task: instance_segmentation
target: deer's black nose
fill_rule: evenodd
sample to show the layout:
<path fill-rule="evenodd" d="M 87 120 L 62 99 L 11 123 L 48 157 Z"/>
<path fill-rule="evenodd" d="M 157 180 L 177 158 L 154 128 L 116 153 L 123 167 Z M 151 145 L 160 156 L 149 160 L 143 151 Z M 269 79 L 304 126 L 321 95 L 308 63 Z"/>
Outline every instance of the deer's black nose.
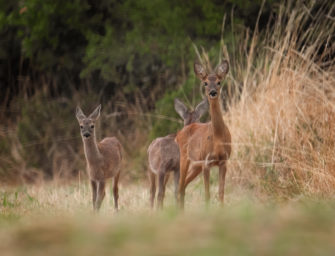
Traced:
<path fill-rule="evenodd" d="M 216 90 L 212 90 L 209 92 L 209 96 L 213 97 L 217 96 L 217 91 Z"/>
<path fill-rule="evenodd" d="M 90 135 L 89 133 L 84 133 L 83 136 L 87 138 L 91 136 Z"/>

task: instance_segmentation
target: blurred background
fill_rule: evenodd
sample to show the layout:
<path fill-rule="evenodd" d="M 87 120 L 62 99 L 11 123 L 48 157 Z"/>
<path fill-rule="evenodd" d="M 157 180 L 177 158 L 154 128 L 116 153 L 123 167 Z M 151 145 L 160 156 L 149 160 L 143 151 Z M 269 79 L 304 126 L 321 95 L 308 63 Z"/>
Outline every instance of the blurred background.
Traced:
<path fill-rule="evenodd" d="M 173 109 L 173 98 L 178 97 L 191 107 L 201 99 L 193 74 L 192 64 L 196 55 L 194 45 L 208 49 L 212 61 L 218 62 L 221 39 L 223 35 L 226 44 L 233 45 L 235 40 L 232 35 L 232 22 L 237 28 L 243 26 L 253 30 L 262 1 L 176 1 L 160 0 L 156 1 L 136 0 L 115 1 L 111 0 L 95 1 L 83 0 L 69 1 L 65 0 L 55 1 L 36 0 L 22 1 L 13 0 L 0 2 L 0 66 L 1 113 L 0 176 L 1 181 L 18 181 L 20 174 L 24 175 L 25 180 L 33 182 L 39 175 L 48 180 L 57 177 L 69 178 L 85 171 L 85 164 L 79 131 L 74 114 L 76 105 L 80 105 L 88 115 L 100 102 L 103 107 L 98 137 L 115 135 L 120 139 L 127 153 L 127 171 L 130 171 L 133 178 L 142 177 L 146 168 L 146 148 L 151 139 L 177 130 L 182 125 Z M 268 1 L 264 7 L 262 21 L 266 21 L 278 6 L 277 1 Z M 260 29 L 264 29 L 267 22 L 261 22 Z M 229 29 L 223 32 L 224 21 Z"/>
<path fill-rule="evenodd" d="M 140 180 L 146 177 L 147 161 L 146 150 L 153 138 L 175 132 L 183 126 L 173 107 L 173 100 L 176 96 L 192 108 L 203 98 L 200 84 L 193 74 L 193 62 L 198 57 L 210 70 L 223 58 L 230 62 L 230 72 L 223 86 L 222 104 L 226 113 L 225 119 L 233 134 L 234 153 L 230 162 L 231 179 L 247 188 L 289 195 L 320 188 L 319 192 L 326 194 L 334 183 L 333 137 L 334 87 L 334 5 L 332 1 L 226 0 L 189 1 L 161 0 L 150 1 L 142 0 L 103 0 L 99 1 L 81 0 L 14 0 L 10 1 L 0 0 L 0 182 L 10 184 L 35 183 L 45 180 L 75 180 L 86 175 L 83 148 L 74 109 L 79 104 L 87 115 L 101 102 L 102 113 L 97 130 L 100 139 L 106 136 L 117 136 L 125 148 L 124 181 Z M 328 185 L 321 188 L 317 185 L 321 180 Z"/>

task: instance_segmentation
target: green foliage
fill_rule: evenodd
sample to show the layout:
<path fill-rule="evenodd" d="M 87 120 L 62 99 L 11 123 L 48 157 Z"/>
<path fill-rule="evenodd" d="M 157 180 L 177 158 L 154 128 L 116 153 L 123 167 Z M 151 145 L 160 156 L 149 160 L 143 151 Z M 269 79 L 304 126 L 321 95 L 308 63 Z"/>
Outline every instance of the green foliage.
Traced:
<path fill-rule="evenodd" d="M 116 84 L 125 84 L 134 88 L 140 86 L 149 86 L 145 77 L 151 76 L 156 77 L 161 70 L 168 67 L 175 73 L 180 73 L 180 64 L 182 60 L 189 59 L 193 55 L 191 42 L 211 44 L 218 44 L 222 22 L 223 5 L 217 4 L 213 1 L 208 1 L 204 4 L 199 1 L 194 1 L 191 5 L 185 2 L 160 0 L 156 1 L 138 1 L 128 0 L 121 4 L 115 4 L 108 8 L 113 14 L 104 24 L 103 35 L 97 31 L 91 31 L 87 34 L 88 44 L 84 61 L 86 66 L 81 73 L 81 77 L 87 77 L 95 71 L 99 71 L 104 80 Z"/>
<path fill-rule="evenodd" d="M 90 17 L 86 17 L 86 12 L 89 8 L 87 2 L 79 0 L 73 1 L 68 1 L 64 0 L 58 1 L 53 1 L 34 0 L 30 1 L 25 1 L 21 7 L 20 13 L 15 21 L 19 28 L 18 34 L 22 40 L 22 49 L 24 56 L 33 60 L 37 65 L 38 70 L 53 71 L 75 70 L 77 62 L 81 60 L 81 54 L 86 43 L 84 35 L 85 31 L 90 27 Z"/>
<path fill-rule="evenodd" d="M 202 100 L 198 92 L 199 92 L 198 86 L 195 76 L 191 75 L 178 89 L 168 90 L 160 100 L 156 102 L 155 109 L 155 114 L 159 117 L 153 121 L 153 127 L 150 135 L 151 139 L 156 138 L 154 137 L 164 136 L 171 133 L 175 133 L 182 128 L 183 125 L 181 117 L 177 114 L 174 108 L 174 99 L 178 98 L 184 102 L 190 109 L 193 108 Z M 193 95 L 193 101 L 189 101 Z M 176 120 L 180 120 L 179 122 Z"/>
<path fill-rule="evenodd" d="M 80 145 L 80 136 L 78 129 L 77 122 L 75 118 L 75 107 L 71 101 L 66 99 L 52 100 L 40 93 L 30 100 L 29 104 L 23 103 L 19 103 L 21 110 L 21 118 L 18 124 L 18 128 L 17 135 L 22 147 L 21 153 L 28 167 L 42 168 L 46 175 L 50 177 L 54 175 L 53 171 L 59 171 L 64 165 L 69 167 L 73 170 L 81 167 L 80 162 L 73 161 Z M 91 95 L 91 101 L 93 95 Z"/>
<path fill-rule="evenodd" d="M 102 79 L 102 83 L 95 86 L 100 87 L 107 83 L 132 91 L 137 88 L 154 86 L 161 72 L 168 67 L 175 73 L 180 74 L 181 70 L 181 62 L 188 60 L 194 56 L 191 42 L 210 48 L 218 43 L 220 39 L 223 16 L 234 10 L 234 16 L 225 22 L 244 23 L 248 25 L 255 23 L 249 20 L 255 18 L 261 4 L 261 0 L 255 1 L 230 0 L 224 3 L 215 0 L 205 1 L 178 1 L 158 0 L 154 1 L 138 0 L 125 0 L 121 1 L 105 0 L 97 2 L 86 0 L 65 1 L 37 0 L 23 1 L 0 1 L 0 34 L 6 38 L 1 43 L 0 57 L 7 59 L 15 55 L 29 61 L 23 70 L 13 61 L 10 75 L 17 76 L 18 72 L 39 71 L 58 79 L 56 85 L 62 91 L 66 89 L 65 81 L 82 78 L 95 80 Z M 269 6 L 273 1 L 266 1 L 265 16 L 271 11 Z M 8 54 L 8 50 L 13 47 L 13 41 L 17 47 Z"/>

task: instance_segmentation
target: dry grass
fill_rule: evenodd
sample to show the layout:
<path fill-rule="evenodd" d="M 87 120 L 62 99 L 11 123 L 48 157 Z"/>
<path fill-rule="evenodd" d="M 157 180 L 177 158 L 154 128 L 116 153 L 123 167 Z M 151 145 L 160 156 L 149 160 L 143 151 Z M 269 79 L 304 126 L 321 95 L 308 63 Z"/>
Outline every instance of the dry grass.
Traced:
<path fill-rule="evenodd" d="M 19 216 L 21 219 L 27 217 L 32 218 L 36 215 L 40 216 L 42 215 L 49 216 L 54 214 L 59 215 L 65 214 L 74 216 L 81 212 L 88 214 L 92 213 L 91 194 L 91 189 L 87 180 L 65 185 L 60 185 L 55 182 L 43 183 L 31 186 L 7 187 L 0 189 L 1 210 L 1 216 Z M 147 214 L 152 212 L 149 206 L 149 186 L 148 182 L 139 182 L 131 184 L 120 184 L 120 212 L 126 214 Z M 187 189 L 187 209 L 201 209 L 205 207 L 203 182 L 199 176 Z M 243 200 L 259 201 L 253 193 L 248 196 L 245 189 L 237 186 L 233 187 L 230 181 L 232 177 L 229 175 L 228 180 L 226 201 L 227 205 L 234 205 Z M 109 216 L 114 214 L 112 190 L 108 186 L 107 194 L 101 209 L 100 214 Z M 166 209 L 175 209 L 174 191 L 172 179 L 168 183 L 164 204 Z M 212 196 L 210 208 L 219 208 L 217 195 L 218 187 L 216 179 L 212 179 L 211 194 Z"/>
<path fill-rule="evenodd" d="M 334 5 L 319 6 L 316 2 L 303 5 L 298 1 L 296 5 L 290 2 L 283 6 L 275 22 L 274 29 L 261 36 L 256 31 L 244 41 L 236 46 L 241 55 L 229 56 L 223 43 L 223 51 L 232 64 L 229 88 L 236 91 L 242 88 L 236 99 L 231 102 L 225 117 L 229 124 L 233 138 L 233 155 L 230 161 L 230 169 L 240 184 L 253 188 L 262 193 L 280 198 L 286 198 L 293 197 L 298 194 L 325 196 L 332 196 L 335 186 L 335 160 L 334 156 L 335 134 L 335 67 L 334 58 L 335 50 L 334 45 L 331 41 L 335 31 L 335 21 L 329 17 L 334 11 Z M 242 81 L 242 85 L 237 81 Z"/>

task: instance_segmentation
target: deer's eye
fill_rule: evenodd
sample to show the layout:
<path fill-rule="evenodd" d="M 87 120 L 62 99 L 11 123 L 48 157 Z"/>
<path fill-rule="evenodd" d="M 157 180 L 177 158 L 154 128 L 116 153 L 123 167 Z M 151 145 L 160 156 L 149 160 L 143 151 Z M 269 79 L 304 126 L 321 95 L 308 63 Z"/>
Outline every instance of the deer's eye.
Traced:
<path fill-rule="evenodd" d="M 94 125 L 93 125 L 90 126 L 92 130 L 94 127 Z"/>
<path fill-rule="evenodd" d="M 209 84 L 206 82 L 204 82 L 204 86 L 207 86 Z"/>
<path fill-rule="evenodd" d="M 80 128 L 83 129 L 83 127 L 84 126 L 80 125 Z"/>
<path fill-rule="evenodd" d="M 219 82 L 221 81 L 217 82 L 217 86 L 218 85 L 222 84 Z"/>

